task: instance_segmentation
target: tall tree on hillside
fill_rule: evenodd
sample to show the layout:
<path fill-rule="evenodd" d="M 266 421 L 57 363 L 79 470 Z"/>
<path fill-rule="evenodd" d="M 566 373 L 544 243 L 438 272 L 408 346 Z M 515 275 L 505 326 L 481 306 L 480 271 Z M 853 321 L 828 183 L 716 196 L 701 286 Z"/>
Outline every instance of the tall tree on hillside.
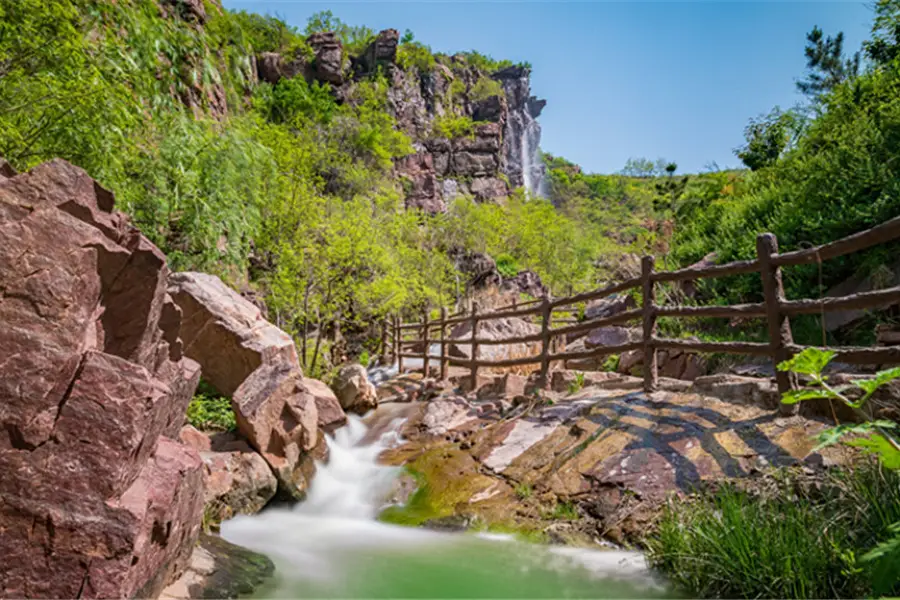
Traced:
<path fill-rule="evenodd" d="M 872 30 L 873 39 L 868 41 L 864 42 L 864 50 L 869 59 L 878 66 L 887 65 L 900 55 L 900 0 L 878 0 L 874 5 L 875 17 Z"/>
<path fill-rule="evenodd" d="M 825 37 L 822 30 L 817 26 L 807 34 L 807 44 L 805 50 L 805 55 L 807 59 L 807 71 L 805 79 L 797 82 L 797 88 L 805 95 L 816 98 L 845 81 L 854 78 L 858 75 L 860 62 L 860 53 L 856 52 L 848 58 L 844 57 L 843 47 L 844 37 L 842 31 L 833 37 L 829 36 Z"/>
<path fill-rule="evenodd" d="M 773 164 L 781 157 L 784 152 L 796 142 L 802 128 L 802 118 L 795 110 L 783 111 L 777 106 L 768 114 L 750 120 L 744 131 L 746 144 L 736 149 L 735 154 L 750 170 L 755 171 Z"/>

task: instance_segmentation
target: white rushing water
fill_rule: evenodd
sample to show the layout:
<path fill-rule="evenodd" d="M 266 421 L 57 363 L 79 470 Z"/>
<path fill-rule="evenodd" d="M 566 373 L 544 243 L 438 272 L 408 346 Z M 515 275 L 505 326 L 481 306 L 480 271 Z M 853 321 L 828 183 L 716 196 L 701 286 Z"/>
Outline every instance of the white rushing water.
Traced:
<path fill-rule="evenodd" d="M 275 588 L 265 590 L 264 597 L 517 597 L 525 595 L 533 597 L 646 597 L 651 587 L 645 563 L 641 554 L 531 545 L 515 541 L 512 536 L 484 533 L 477 536 L 390 525 L 376 520 L 400 470 L 378 464 L 378 455 L 401 441 L 398 432 L 403 418 L 390 418 L 387 406 L 379 410 L 382 430 L 373 443 L 363 443 L 375 435 L 359 417 L 351 416 L 348 424 L 328 440 L 330 455 L 329 463 L 320 465 L 306 500 L 290 508 L 273 508 L 252 516 L 239 516 L 222 524 L 221 533 L 226 540 L 268 555 L 276 563 L 277 577 Z"/>

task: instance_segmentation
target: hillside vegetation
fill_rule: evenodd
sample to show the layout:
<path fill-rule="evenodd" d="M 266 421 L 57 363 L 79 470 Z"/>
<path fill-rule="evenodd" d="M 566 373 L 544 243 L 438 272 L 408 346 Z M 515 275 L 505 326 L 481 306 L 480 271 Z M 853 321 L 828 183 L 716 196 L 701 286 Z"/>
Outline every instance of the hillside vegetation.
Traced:
<path fill-rule="evenodd" d="M 255 63 L 263 52 L 310 61 L 309 34 L 333 30 L 343 44 L 342 61 L 353 62 L 376 37 L 371 29 L 344 24 L 327 12 L 314 15 L 303 32 L 273 17 L 225 10 L 210 0 L 1 0 L 0 13 L 0 154 L 20 171 L 57 156 L 75 162 L 115 192 L 120 207 L 167 253 L 174 268 L 210 271 L 265 297 L 274 321 L 291 332 L 333 324 L 358 328 L 389 313 L 454 302 L 466 288 L 450 252 L 459 248 L 501 257 L 505 274 L 531 268 L 558 295 L 586 290 L 621 275 L 622 254 L 655 253 L 662 269 L 688 265 L 715 251 L 718 262 L 752 257 L 756 233 L 773 230 L 785 250 L 830 241 L 900 214 L 900 63 L 897 56 L 897 0 L 881 0 L 863 63 L 854 70 L 836 58 L 809 62 L 809 105 L 760 117 L 747 126 L 747 143 L 738 153 L 750 169 L 679 175 L 675 163 L 633 159 L 619 175 L 590 175 L 561 157 L 546 156 L 549 198 L 532 198 L 519 188 L 503 203 L 477 203 L 461 197 L 437 216 L 404 209 L 404 180 L 395 174 L 393 161 L 414 152 L 414 140 L 396 124 L 384 69 L 358 77 L 338 95 L 329 84 L 288 76 L 274 85 L 259 80 Z M 446 115 L 434 121 L 434 133 L 450 138 L 471 136 L 476 123 L 452 107 L 503 94 L 490 74 L 511 65 L 471 51 L 452 56 L 434 52 L 408 32 L 401 38 L 396 61 L 402 70 L 425 77 L 439 68 L 460 76 L 449 85 Z M 896 245 L 823 266 L 792 269 L 786 279 L 790 296 L 814 296 L 853 273 L 878 271 L 897 252 Z M 759 297 L 759 280 L 750 276 L 703 287 L 699 301 L 751 301 Z"/>

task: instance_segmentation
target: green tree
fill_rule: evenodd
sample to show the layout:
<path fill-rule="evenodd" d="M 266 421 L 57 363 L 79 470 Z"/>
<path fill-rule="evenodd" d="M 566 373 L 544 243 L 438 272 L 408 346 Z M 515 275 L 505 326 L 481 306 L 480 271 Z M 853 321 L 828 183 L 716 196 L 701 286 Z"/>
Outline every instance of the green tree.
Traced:
<path fill-rule="evenodd" d="M 805 48 L 805 54 L 807 61 L 807 71 L 804 79 L 797 82 L 797 89 L 809 97 L 817 98 L 823 93 L 833 89 L 844 81 L 854 78 L 859 74 L 860 53 L 856 52 L 849 57 L 845 57 L 843 48 L 844 38 L 843 32 L 839 32 L 835 37 L 825 37 L 823 31 L 817 26 L 807 34 L 807 44 Z"/>
<path fill-rule="evenodd" d="M 751 120 L 744 130 L 744 134 L 746 142 L 743 146 L 735 150 L 735 154 L 752 172 L 772 165 L 796 142 L 801 130 L 801 119 L 796 111 L 782 111 L 778 106 L 767 114 Z"/>
<path fill-rule="evenodd" d="M 872 39 L 863 43 L 865 54 L 878 66 L 886 66 L 893 62 L 900 54 L 900 0 L 877 0 L 874 6 L 875 14 L 872 31 Z"/>

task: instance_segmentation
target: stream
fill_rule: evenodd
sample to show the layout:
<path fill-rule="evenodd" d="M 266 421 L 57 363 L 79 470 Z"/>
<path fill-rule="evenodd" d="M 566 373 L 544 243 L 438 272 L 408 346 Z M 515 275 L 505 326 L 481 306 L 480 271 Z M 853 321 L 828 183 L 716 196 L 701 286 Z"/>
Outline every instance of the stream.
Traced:
<path fill-rule="evenodd" d="M 397 431 L 404 418 L 385 413 L 386 406 L 376 411 L 376 421 L 351 416 L 348 424 L 329 439 L 330 460 L 319 467 L 306 500 L 290 508 L 272 508 L 252 516 L 239 516 L 222 524 L 221 533 L 226 540 L 268 555 L 276 565 L 276 578 L 257 593 L 259 598 L 643 598 L 663 595 L 664 591 L 650 576 L 641 553 L 529 544 L 506 535 L 441 532 L 382 523 L 376 519 L 400 469 L 378 464 L 378 457 L 383 450 L 402 442 Z"/>

